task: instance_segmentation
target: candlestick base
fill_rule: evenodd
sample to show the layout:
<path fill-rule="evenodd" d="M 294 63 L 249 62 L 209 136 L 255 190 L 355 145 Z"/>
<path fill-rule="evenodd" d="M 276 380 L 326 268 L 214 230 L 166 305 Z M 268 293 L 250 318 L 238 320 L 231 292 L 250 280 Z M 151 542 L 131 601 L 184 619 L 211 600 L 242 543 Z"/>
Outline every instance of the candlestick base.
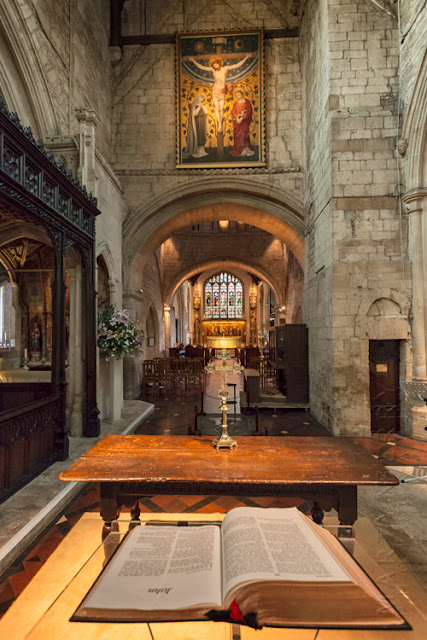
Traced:
<path fill-rule="evenodd" d="M 228 432 L 227 415 L 229 408 L 226 404 L 228 392 L 223 386 L 220 390 L 220 395 L 222 400 L 222 404 L 220 408 L 222 413 L 222 431 L 221 435 L 212 442 L 212 446 L 217 449 L 226 448 L 231 449 L 237 446 L 237 442 L 231 438 Z"/>
<path fill-rule="evenodd" d="M 227 433 L 222 433 L 220 437 L 216 438 L 212 443 L 212 446 L 216 449 L 226 448 L 227 449 L 232 449 L 237 446 L 237 442 L 233 439 L 230 436 L 227 431 Z"/>

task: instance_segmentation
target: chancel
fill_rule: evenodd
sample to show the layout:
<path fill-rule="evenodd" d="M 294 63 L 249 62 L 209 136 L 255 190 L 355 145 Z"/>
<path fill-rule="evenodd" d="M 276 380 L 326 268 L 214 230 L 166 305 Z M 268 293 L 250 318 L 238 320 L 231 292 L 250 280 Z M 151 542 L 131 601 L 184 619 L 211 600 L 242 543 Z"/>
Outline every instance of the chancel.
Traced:
<path fill-rule="evenodd" d="M 0 521 L 0 636 L 14 639 L 121 635 L 121 624 L 69 621 L 100 574 L 104 561 L 130 527 L 221 524 L 225 513 L 235 508 L 298 509 L 307 521 L 334 535 L 396 608 L 402 625 L 392 637 L 418 640 L 427 636 L 426 562 L 427 384 L 426 250 L 427 244 L 427 9 L 423 0 L 215 0 L 207 4 L 196 0 L 112 0 L 71 2 L 8 0 L 0 5 Z M 233 603 L 231 620 L 128 625 L 129 638 L 251 638 Z M 381 636 L 381 630 L 310 629 L 308 612 L 304 630 L 276 629 L 277 639 L 365 640 Z M 260 541 L 245 548 L 253 572 Z M 169 587 L 155 584 L 153 594 L 159 598 Z M 223 434 L 229 446 L 216 448 Z"/>

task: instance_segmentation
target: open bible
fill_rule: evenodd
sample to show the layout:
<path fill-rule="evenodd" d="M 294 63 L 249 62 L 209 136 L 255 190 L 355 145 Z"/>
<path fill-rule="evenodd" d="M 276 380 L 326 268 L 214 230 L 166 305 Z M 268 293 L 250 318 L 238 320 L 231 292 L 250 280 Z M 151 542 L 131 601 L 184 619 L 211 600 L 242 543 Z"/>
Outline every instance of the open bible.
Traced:
<path fill-rule="evenodd" d="M 183 527 L 161 525 L 136 527 L 130 531 L 73 616 L 73 621 L 172 621 L 214 619 L 235 621 L 257 627 L 265 626 L 375 628 L 407 628 L 407 624 L 335 537 L 294 508 L 290 509 L 243 508 L 235 508 L 225 516 L 221 527 L 214 525 Z"/>

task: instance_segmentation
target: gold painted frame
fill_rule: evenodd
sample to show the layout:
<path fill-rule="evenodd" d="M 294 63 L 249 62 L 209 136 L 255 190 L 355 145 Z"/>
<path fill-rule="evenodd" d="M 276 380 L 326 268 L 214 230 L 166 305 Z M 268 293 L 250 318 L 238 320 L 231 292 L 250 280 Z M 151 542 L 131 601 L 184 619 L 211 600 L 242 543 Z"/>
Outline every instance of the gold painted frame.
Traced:
<path fill-rule="evenodd" d="M 217 168 L 232 167 L 236 168 L 265 166 L 264 73 L 263 30 L 247 31 L 230 31 L 178 34 L 176 44 L 176 60 L 177 168 Z"/>

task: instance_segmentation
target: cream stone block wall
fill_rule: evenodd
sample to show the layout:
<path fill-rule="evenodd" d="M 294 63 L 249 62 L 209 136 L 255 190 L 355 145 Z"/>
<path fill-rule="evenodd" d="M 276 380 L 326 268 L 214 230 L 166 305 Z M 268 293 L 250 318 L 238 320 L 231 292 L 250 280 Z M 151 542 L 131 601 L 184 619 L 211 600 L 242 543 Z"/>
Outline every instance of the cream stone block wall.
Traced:
<path fill-rule="evenodd" d="M 310 331 L 310 398 L 313 411 L 334 433 L 368 435 L 370 430 L 369 365 L 369 340 L 390 339 L 401 340 L 401 379 L 405 379 L 410 358 L 411 337 L 410 314 L 412 280 L 407 251 L 407 219 L 401 212 L 397 199 L 399 176 L 395 149 L 398 136 L 398 46 L 397 21 L 370 3 L 345 0 L 328 0 L 328 2 L 308 3 L 301 36 L 306 121 L 305 154 L 307 166 L 304 194 L 307 216 L 305 315 Z M 370 310 L 380 298 L 395 304 L 391 317 L 371 317 Z M 314 58 L 324 59 L 327 76 L 321 90 L 319 86 L 319 70 L 313 71 Z M 402 415 L 402 429 L 407 429 L 407 415 Z M 314 303 L 321 300 L 321 307 Z"/>
<path fill-rule="evenodd" d="M 123 184 L 132 215 L 135 210 L 144 210 L 144 203 L 150 203 L 166 191 L 185 198 L 186 190 L 192 188 L 198 179 L 208 175 L 215 178 L 220 186 L 224 175 L 232 183 L 232 176 L 256 176 L 256 180 L 266 188 L 271 185 L 298 197 L 301 192 L 301 89 L 298 54 L 298 40 L 293 38 L 265 40 L 265 75 L 266 107 L 265 112 L 267 169 L 232 169 L 207 171 L 175 169 L 176 138 L 175 123 L 175 45 L 153 45 L 125 50 L 122 61 L 115 68 L 113 107 L 114 167 Z M 193 0 L 186 3 L 184 16 L 181 5 L 160 3 L 150 16 L 150 27 L 161 33 L 175 32 L 180 21 L 188 31 L 262 27 L 272 29 L 296 24 L 297 19 L 289 12 L 289 7 L 257 1 L 241 3 L 236 0 L 207 6 L 201 11 L 200 3 Z M 128 5 L 128 23 L 131 30 L 131 16 L 141 20 L 140 3 L 134 1 Z M 228 184 L 223 194 L 223 201 L 227 199 Z"/>

